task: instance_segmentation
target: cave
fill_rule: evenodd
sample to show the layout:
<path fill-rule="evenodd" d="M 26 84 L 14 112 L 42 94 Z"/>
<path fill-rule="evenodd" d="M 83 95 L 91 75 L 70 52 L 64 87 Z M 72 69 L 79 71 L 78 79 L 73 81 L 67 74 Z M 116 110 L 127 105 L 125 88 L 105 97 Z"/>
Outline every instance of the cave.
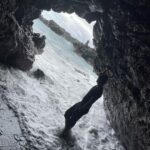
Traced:
<path fill-rule="evenodd" d="M 94 44 L 96 48 L 97 56 L 94 62 L 94 67 L 95 71 L 102 70 L 109 66 L 113 73 L 113 78 L 110 79 L 104 90 L 104 103 L 107 116 L 112 126 L 115 130 L 117 136 L 127 150 L 150 150 L 150 75 L 150 40 L 149 42 L 150 34 L 150 23 L 149 19 L 150 13 L 150 4 L 149 0 L 136 1 L 122 0 L 85 0 L 81 1 L 75 0 L 42 0 L 44 1 L 36 0 L 37 1 L 29 0 L 6 0 L 0 2 L 0 50 L 0 61 L 8 65 L 15 67 L 24 71 L 31 70 L 36 54 L 41 54 L 45 44 L 45 37 L 38 34 L 33 33 L 32 27 L 33 23 L 33 20 L 39 17 L 42 10 L 48 10 L 52 9 L 57 12 L 65 12 L 70 13 L 74 12 L 89 22 L 96 20 L 96 24 L 94 26 Z"/>

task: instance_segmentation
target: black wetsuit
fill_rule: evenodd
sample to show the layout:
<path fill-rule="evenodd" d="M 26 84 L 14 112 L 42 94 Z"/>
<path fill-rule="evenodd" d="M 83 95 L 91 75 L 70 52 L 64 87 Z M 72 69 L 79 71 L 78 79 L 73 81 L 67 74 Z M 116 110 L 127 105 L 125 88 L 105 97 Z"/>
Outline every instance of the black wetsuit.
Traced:
<path fill-rule="evenodd" d="M 83 115 L 87 114 L 93 103 L 100 98 L 103 92 L 103 85 L 101 81 L 102 81 L 100 76 L 97 81 L 98 85 L 95 86 L 91 88 L 89 92 L 85 95 L 82 101 L 77 103 L 70 108 L 66 111 L 64 117 L 65 115 L 66 123 L 66 129 L 68 129 L 68 130 L 72 128 L 76 123 Z M 108 76 L 107 79 L 105 80 L 108 80 Z"/>

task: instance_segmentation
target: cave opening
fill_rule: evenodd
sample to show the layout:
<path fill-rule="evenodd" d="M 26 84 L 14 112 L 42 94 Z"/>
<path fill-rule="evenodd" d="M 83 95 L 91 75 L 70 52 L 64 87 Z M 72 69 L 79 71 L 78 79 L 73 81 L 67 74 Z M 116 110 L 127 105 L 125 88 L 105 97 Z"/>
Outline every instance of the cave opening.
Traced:
<path fill-rule="evenodd" d="M 52 10 L 48 11 L 44 11 L 41 13 L 41 17 L 42 16 L 49 21 L 51 20 L 55 21 L 55 23 L 64 29 L 72 35 L 70 36 L 72 36 L 77 39 L 81 41 L 79 42 L 86 43 L 88 42 L 86 41 L 90 41 L 88 43 L 91 48 L 94 48 L 93 41 L 93 26 L 94 26 L 96 21 L 92 21 L 91 23 L 88 23 L 85 19 L 80 17 L 74 12 L 69 14 L 70 13 L 61 12 L 59 13 Z"/>
<path fill-rule="evenodd" d="M 46 38 L 53 32 L 57 35 L 64 38 L 65 40 L 69 42 L 73 45 L 74 49 L 73 51 L 79 55 L 86 61 L 90 64 L 94 66 L 94 61 L 96 57 L 96 51 L 95 47 L 93 43 L 93 28 L 96 22 L 96 21 L 89 23 L 84 19 L 79 17 L 75 12 L 71 13 L 72 14 L 61 12 L 59 13 L 52 10 L 50 11 L 43 11 L 40 16 L 39 19 L 34 20 L 33 29 L 34 33 L 39 36 L 38 34 L 44 35 L 45 33 Z M 57 44 L 57 40 L 54 36 L 55 42 L 51 40 L 47 40 L 46 45 L 49 41 L 49 44 L 54 45 L 54 42 L 56 46 Z M 42 30 L 39 26 L 40 22 L 42 27 L 42 24 L 44 29 L 44 24 L 47 29 L 47 30 L 51 30 L 51 32 L 47 33 L 45 28 L 45 30 Z M 36 41 L 36 37 L 34 41 L 36 44 L 36 46 L 39 42 L 40 41 Z M 63 50 L 61 50 L 61 53 L 63 53 Z M 53 39 L 53 37 L 50 38 Z"/>
<path fill-rule="evenodd" d="M 34 43 L 37 43 L 34 45 L 42 44 L 40 51 L 38 48 L 39 54 L 44 53 L 43 48 L 44 44 L 47 50 L 47 48 L 52 49 L 64 58 L 68 60 L 78 66 L 82 68 L 86 68 L 87 66 L 88 69 L 93 70 L 92 74 L 95 74 L 95 70 L 93 69 L 95 61 L 97 56 L 96 49 L 94 45 L 94 35 L 93 31 L 96 21 L 92 21 L 91 23 L 88 23 L 85 19 L 78 16 L 75 12 L 71 13 L 60 12 L 56 12 L 51 9 L 50 11 L 42 11 L 41 14 L 38 19 L 35 19 L 33 25 L 33 30 L 34 34 L 38 37 L 42 36 L 45 41 L 47 41 L 45 43 L 38 41 L 35 37 L 35 41 L 33 38 Z M 83 61 L 76 61 L 78 56 L 80 56 L 82 60 Z M 35 59 L 36 59 L 41 56 L 36 56 Z M 88 63 L 88 66 L 85 64 Z M 78 71 L 81 72 L 83 71 Z"/>

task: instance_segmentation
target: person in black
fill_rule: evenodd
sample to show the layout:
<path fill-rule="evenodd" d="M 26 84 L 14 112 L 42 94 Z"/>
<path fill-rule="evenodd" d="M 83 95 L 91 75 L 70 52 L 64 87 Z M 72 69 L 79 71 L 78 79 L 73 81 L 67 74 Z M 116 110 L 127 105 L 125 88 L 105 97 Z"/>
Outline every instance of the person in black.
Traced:
<path fill-rule="evenodd" d="M 102 95 L 103 91 L 103 87 L 108 80 L 109 72 L 109 70 L 106 70 L 106 71 L 100 74 L 97 80 L 97 85 L 91 88 L 89 92 L 86 94 L 82 100 L 82 101 L 79 102 L 74 105 L 66 111 L 64 115 L 65 119 L 65 126 L 64 133 L 70 130 L 76 123 L 81 117 L 89 112 L 89 110 L 95 101 L 99 99 Z"/>

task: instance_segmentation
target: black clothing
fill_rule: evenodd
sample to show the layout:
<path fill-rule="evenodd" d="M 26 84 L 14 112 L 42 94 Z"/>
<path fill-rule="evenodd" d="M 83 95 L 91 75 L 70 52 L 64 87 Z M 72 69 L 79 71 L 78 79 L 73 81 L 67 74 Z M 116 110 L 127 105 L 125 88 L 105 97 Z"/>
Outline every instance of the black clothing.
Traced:
<path fill-rule="evenodd" d="M 108 78 L 108 76 L 104 74 L 102 74 L 98 77 L 97 82 L 97 84 L 101 86 L 102 86 L 107 82 Z"/>
<path fill-rule="evenodd" d="M 107 75 L 103 73 L 104 74 L 100 74 L 97 80 L 97 85 L 90 89 L 90 90 L 84 97 L 81 102 L 79 102 L 74 105 L 66 111 L 64 117 L 65 115 L 65 131 L 70 130 L 83 115 L 87 114 L 89 110 L 95 101 L 99 99 L 101 96 L 103 92 L 103 85 L 107 82 L 108 78 L 108 76 Z"/>
<path fill-rule="evenodd" d="M 103 86 L 97 85 L 90 89 L 90 90 L 84 97 L 82 101 L 77 103 L 70 108 L 66 111 L 64 117 L 65 115 L 66 123 L 66 129 L 71 129 L 82 116 L 88 113 L 89 110 L 93 104 L 97 99 L 101 97 L 103 90 Z"/>

